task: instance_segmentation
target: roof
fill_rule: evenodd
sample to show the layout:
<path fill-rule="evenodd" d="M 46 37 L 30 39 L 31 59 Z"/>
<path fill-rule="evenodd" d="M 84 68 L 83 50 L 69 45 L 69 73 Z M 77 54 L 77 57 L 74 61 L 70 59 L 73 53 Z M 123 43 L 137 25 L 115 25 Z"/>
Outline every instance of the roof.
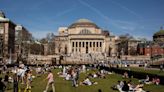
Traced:
<path fill-rule="evenodd" d="M 0 11 L 0 17 L 6 18 L 5 17 L 5 15 L 3 11 Z"/>
<path fill-rule="evenodd" d="M 149 47 L 158 46 L 162 48 L 164 47 L 164 43 L 160 43 L 152 42 L 147 42 L 145 43 L 140 43 L 137 45 L 141 48 Z"/>
<path fill-rule="evenodd" d="M 75 22 L 76 23 L 84 23 L 89 22 L 87 23 L 91 23 L 93 22 L 87 19 L 83 18 L 84 19 L 80 19 Z"/>
<path fill-rule="evenodd" d="M 0 22 L 5 22 L 10 20 L 4 16 L 6 15 L 1 11 L 0 12 Z"/>
<path fill-rule="evenodd" d="M 10 20 L 8 18 L 4 18 L 0 16 L 0 22 L 5 22 Z"/>
<path fill-rule="evenodd" d="M 99 28 L 96 24 L 91 21 L 87 19 L 80 19 L 78 20 L 69 26 L 69 28 L 82 27 L 94 27 Z"/>
<path fill-rule="evenodd" d="M 164 29 L 162 27 L 159 31 L 154 34 L 154 36 L 164 36 Z"/>

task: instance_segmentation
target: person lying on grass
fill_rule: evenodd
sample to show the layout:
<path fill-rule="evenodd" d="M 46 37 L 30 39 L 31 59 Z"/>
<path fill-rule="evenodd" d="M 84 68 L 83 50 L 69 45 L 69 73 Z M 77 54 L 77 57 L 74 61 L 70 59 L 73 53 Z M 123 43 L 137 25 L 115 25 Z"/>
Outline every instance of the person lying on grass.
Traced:
<path fill-rule="evenodd" d="M 96 82 L 90 82 L 92 81 L 88 79 L 90 78 L 86 77 L 81 83 L 80 81 L 80 85 L 90 85 L 88 86 L 95 84 L 99 84 Z"/>
<path fill-rule="evenodd" d="M 145 84 L 150 84 L 150 79 L 148 75 L 147 74 L 145 79 L 138 80 L 140 81 L 138 82 L 141 82 Z"/>
<path fill-rule="evenodd" d="M 118 81 L 118 84 L 113 86 L 114 87 L 110 87 L 114 90 L 118 90 L 120 92 L 145 92 L 143 89 L 143 85 L 144 87 L 143 83 L 140 82 L 138 85 L 134 85 L 131 80 L 129 82 L 123 81 Z"/>

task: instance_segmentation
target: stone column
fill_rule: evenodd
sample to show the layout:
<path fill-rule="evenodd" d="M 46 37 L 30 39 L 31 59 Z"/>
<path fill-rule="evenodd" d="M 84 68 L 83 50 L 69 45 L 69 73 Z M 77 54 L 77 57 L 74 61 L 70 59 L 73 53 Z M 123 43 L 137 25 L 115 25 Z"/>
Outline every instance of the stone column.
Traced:
<path fill-rule="evenodd" d="M 77 41 L 77 53 L 79 53 L 79 41 Z"/>
<path fill-rule="evenodd" d="M 86 44 L 84 40 L 84 42 L 83 53 L 85 53 L 86 48 Z"/>
<path fill-rule="evenodd" d="M 93 50 L 93 41 L 91 42 L 92 46 L 92 53 L 94 53 Z"/>
<path fill-rule="evenodd" d="M 102 42 L 100 40 L 100 52 L 102 52 Z"/>
<path fill-rule="evenodd" d="M 95 41 L 95 51 L 97 54 L 97 41 Z"/>
<path fill-rule="evenodd" d="M 79 40 L 79 53 L 81 53 L 81 42 Z"/>
<path fill-rule="evenodd" d="M 105 41 L 103 41 L 102 44 L 102 52 L 105 53 Z"/>
<path fill-rule="evenodd" d="M 68 52 L 69 54 L 73 52 L 72 51 L 73 45 L 72 47 L 73 42 L 69 40 L 68 45 Z"/>

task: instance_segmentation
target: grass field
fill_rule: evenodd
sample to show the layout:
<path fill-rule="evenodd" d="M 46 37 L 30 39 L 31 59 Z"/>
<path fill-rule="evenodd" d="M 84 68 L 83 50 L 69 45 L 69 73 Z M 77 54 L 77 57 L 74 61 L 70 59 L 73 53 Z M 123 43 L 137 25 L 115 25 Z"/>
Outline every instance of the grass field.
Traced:
<path fill-rule="evenodd" d="M 108 74 L 106 79 L 102 79 L 96 78 L 97 79 L 92 79 L 90 80 L 95 81 L 99 83 L 96 85 L 87 86 L 83 86 L 81 85 L 76 88 L 71 86 L 72 84 L 72 82 L 70 81 L 66 81 L 62 79 L 64 78 L 58 77 L 57 72 L 61 71 L 58 69 L 56 69 L 54 70 L 53 71 L 55 78 L 55 84 L 56 92 L 98 92 L 98 89 L 101 89 L 102 91 L 103 92 L 117 92 L 119 91 L 112 90 L 111 87 L 116 84 L 118 80 L 127 80 L 127 81 L 130 79 L 124 79 L 120 76 L 122 75 L 115 74 L 109 75 Z M 45 77 L 46 79 L 47 74 L 46 74 L 34 79 L 32 84 L 32 88 L 31 92 L 43 92 L 44 88 L 45 89 L 47 81 L 44 81 Z M 164 86 L 160 85 L 157 86 L 152 84 L 153 85 L 146 85 L 144 86 L 144 90 L 152 92 L 164 92 Z M 84 79 L 87 74 L 81 73 L 80 76 L 80 81 Z M 132 81 L 136 84 L 138 84 L 138 80 L 133 78 Z M 25 92 L 24 89 L 26 88 L 23 86 L 19 87 L 21 88 L 21 92 Z M 7 92 L 12 92 L 12 90 L 8 90 Z M 51 92 L 51 89 L 48 91 Z M 91 72 L 93 71 L 88 71 Z"/>
<path fill-rule="evenodd" d="M 162 76 L 164 76 L 164 71 L 161 71 L 158 69 L 147 68 L 146 70 L 142 67 L 131 67 L 127 68 L 121 68 L 127 70 L 130 68 L 131 71 L 144 72 L 145 73 L 154 74 Z"/>

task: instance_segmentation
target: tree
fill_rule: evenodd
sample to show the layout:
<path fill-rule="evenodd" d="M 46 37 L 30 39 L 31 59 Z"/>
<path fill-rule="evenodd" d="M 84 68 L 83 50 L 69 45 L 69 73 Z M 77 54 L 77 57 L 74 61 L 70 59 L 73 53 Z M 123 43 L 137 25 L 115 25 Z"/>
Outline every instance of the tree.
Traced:
<path fill-rule="evenodd" d="M 130 55 L 136 55 L 137 53 L 137 52 L 134 47 L 130 47 L 129 52 Z"/>
<path fill-rule="evenodd" d="M 41 44 L 34 43 L 30 45 L 30 53 L 32 54 L 39 55 L 43 55 L 44 53 L 44 46 Z"/>
<path fill-rule="evenodd" d="M 47 44 L 48 42 L 49 41 L 45 38 L 42 38 L 40 41 L 41 44 Z"/>
<path fill-rule="evenodd" d="M 46 38 L 47 41 L 49 42 L 53 39 L 55 35 L 52 33 L 47 33 Z"/>

